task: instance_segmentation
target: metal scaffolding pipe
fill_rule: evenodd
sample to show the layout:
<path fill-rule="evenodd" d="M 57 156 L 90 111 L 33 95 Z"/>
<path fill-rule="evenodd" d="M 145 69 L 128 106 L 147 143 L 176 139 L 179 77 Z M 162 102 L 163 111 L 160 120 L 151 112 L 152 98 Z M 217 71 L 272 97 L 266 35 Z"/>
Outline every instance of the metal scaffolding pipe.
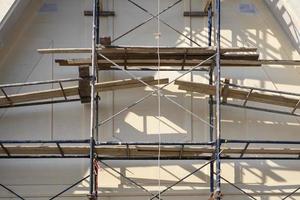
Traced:
<path fill-rule="evenodd" d="M 298 114 L 290 112 L 283 111 L 270 109 L 265 108 L 261 108 L 252 106 L 248 106 L 235 104 L 229 103 L 221 102 L 221 105 L 228 106 L 232 107 L 241 108 L 252 110 L 266 112 L 278 114 L 287 115 L 291 116 L 300 117 L 300 114 Z"/>
<path fill-rule="evenodd" d="M 220 160 L 300 160 L 300 157 L 274 157 L 269 156 L 267 157 L 241 157 L 243 158 L 237 157 L 224 157 L 222 156 L 221 155 Z M 105 160 L 157 160 L 157 156 L 155 157 L 122 157 L 124 158 L 118 157 L 98 157 L 98 159 Z M 211 156 L 198 156 L 196 157 L 161 157 L 160 160 L 211 160 Z"/>
<path fill-rule="evenodd" d="M 91 71 L 92 71 L 90 83 L 91 90 L 90 113 L 90 150 L 89 154 L 90 158 L 90 182 L 89 195 L 89 199 L 95 199 L 95 190 L 94 186 L 95 180 L 94 181 L 95 176 L 94 171 L 94 146 L 95 140 L 94 142 L 95 126 L 95 83 L 96 79 L 97 59 L 96 45 L 97 43 L 97 27 L 97 20 L 98 16 L 97 9 L 98 11 L 97 6 L 99 6 L 99 0 L 93 0 L 93 19 L 92 40 L 92 66 Z"/>
<path fill-rule="evenodd" d="M 226 139 L 222 139 L 221 143 L 224 144 L 224 143 L 228 144 L 233 143 L 240 143 L 245 144 L 243 143 L 256 144 L 296 144 L 300 145 L 300 141 L 280 141 L 264 140 L 238 140 Z"/>
<path fill-rule="evenodd" d="M 299 93 L 295 93 L 282 91 L 267 89 L 254 87 L 245 86 L 229 83 L 225 83 L 223 84 L 228 85 L 232 87 L 244 89 L 255 90 L 265 92 L 267 92 L 281 94 L 289 95 L 294 96 L 299 96 L 300 98 L 300 94 Z"/>
<path fill-rule="evenodd" d="M 8 191 L 13 194 L 20 199 L 25 200 L 24 198 L 19 195 L 11 189 L 2 184 L 0 184 L 0 186 L 1 186 Z"/>
<path fill-rule="evenodd" d="M 85 155 L 70 155 L 72 156 L 67 155 L 63 156 L 59 155 L 59 156 L 54 155 L 44 156 L 37 156 L 39 155 L 33 156 L 9 156 L 11 157 L 5 156 L 0 156 L 0 159 L 47 159 L 51 158 L 58 159 L 64 158 L 75 159 L 81 158 L 79 159 L 88 158 L 89 158 L 89 154 Z"/>
<path fill-rule="evenodd" d="M 151 68 L 147 68 L 144 67 L 140 68 L 127 68 L 126 71 L 130 71 L 143 72 L 153 71 L 157 71 L 157 69 Z M 179 68 L 181 69 L 164 68 L 161 68 L 160 71 L 176 71 L 174 72 L 183 71 L 188 71 L 188 69 L 184 68 L 185 69 Z M 101 71 L 119 71 L 123 69 L 121 69 L 113 67 L 109 67 L 111 68 L 98 69 Z M 200 69 L 195 69 L 192 71 L 205 72 L 209 71 L 208 69 L 202 68 Z"/>
<path fill-rule="evenodd" d="M 90 159 L 89 154 L 85 155 L 79 155 L 69 156 L 67 155 L 63 156 L 59 155 L 39 156 L 40 155 L 32 156 L 9 156 L 11 157 L 5 156 L 0 156 L 0 159 L 66 159 L 64 158 L 73 159 Z M 272 156 L 264 157 L 241 157 L 237 156 L 239 157 L 220 157 L 220 160 L 295 160 L 299 161 L 300 157 L 271 157 Z M 140 161 L 147 160 L 157 160 L 157 156 L 155 157 L 104 157 L 98 156 L 97 159 L 102 160 L 142 160 Z M 207 156 L 187 157 L 183 157 L 177 156 L 179 157 L 161 157 L 160 160 L 211 160 L 211 156 Z"/>
<path fill-rule="evenodd" d="M 220 106 L 221 96 L 220 91 L 221 85 L 220 81 L 221 77 L 221 72 L 220 59 L 221 53 L 220 40 L 221 20 L 221 16 L 220 18 L 221 12 L 221 8 L 220 4 L 221 4 L 220 0 L 215 0 L 216 10 L 216 24 L 217 26 L 216 30 L 217 38 L 216 40 L 217 44 L 216 65 L 216 117 L 216 143 L 215 147 L 216 151 L 215 157 L 216 155 L 216 184 L 215 195 L 216 199 L 220 200 L 221 198 L 221 146 L 221 108 L 220 110 L 221 104 Z"/>
<path fill-rule="evenodd" d="M 85 144 L 89 143 L 90 140 L 88 139 L 84 140 L 0 140 L 0 143 L 5 144 L 57 144 L 55 143 L 64 144 Z"/>
<path fill-rule="evenodd" d="M 78 98 L 74 99 L 69 99 L 59 100 L 45 101 L 29 103 L 15 104 L 10 105 L 0 106 L 0 109 L 9 108 L 20 107 L 35 106 L 42 105 L 55 104 L 62 103 L 73 102 L 77 102 L 81 100 Z"/>
<path fill-rule="evenodd" d="M 244 190 L 232 183 L 228 180 L 221 176 L 221 179 L 228 183 L 228 184 L 232 186 L 243 193 L 244 194 L 251 198 L 252 199 L 257 200 L 254 196 L 244 191 Z"/>
<path fill-rule="evenodd" d="M 195 170 L 182 178 L 176 182 L 169 186 L 165 189 L 160 192 L 153 197 L 149 199 L 152 200 L 155 198 L 158 198 L 159 196 L 167 191 L 173 187 L 186 179 L 192 175 L 199 171 L 205 167 L 209 164 L 213 162 L 216 159 L 213 159 L 209 161 L 204 164 L 200 167 Z"/>
<path fill-rule="evenodd" d="M 0 144 L 24 144 L 28 143 L 35 144 L 57 144 L 55 143 L 64 144 L 81 144 L 79 143 L 85 144 L 89 143 L 90 140 L 88 139 L 84 139 L 86 140 L 0 140 Z M 158 145 L 160 144 L 157 142 L 95 142 L 95 146 L 99 146 L 116 145 L 116 146 L 121 145 Z M 183 146 L 181 145 L 190 146 L 212 145 L 215 143 L 213 142 L 193 143 L 188 143 L 190 142 L 184 143 L 177 142 L 171 143 L 167 142 L 163 142 L 159 145 L 174 145 Z"/>
<path fill-rule="evenodd" d="M 296 156 L 298 157 L 272 157 L 268 156 L 270 157 L 241 157 L 243 158 L 237 157 L 223 157 L 220 159 L 225 160 L 300 160 L 300 157 Z"/>
<path fill-rule="evenodd" d="M 281 199 L 284 200 L 290 197 L 295 194 L 299 189 L 300 191 L 300 186 L 297 188 L 289 194 L 283 198 Z"/>
<path fill-rule="evenodd" d="M 30 82 L 20 83 L 16 83 L 6 84 L 0 85 L 0 88 L 18 87 L 25 86 L 37 85 L 48 84 L 58 83 L 67 82 L 71 82 L 83 80 L 80 78 L 68 78 L 66 79 L 60 79 L 52 80 L 38 81 Z"/>
<path fill-rule="evenodd" d="M 135 30 L 140 27 L 147 23 L 156 17 L 157 17 L 173 7 L 179 3 L 183 1 L 181 0 L 179 0 L 175 2 L 174 3 L 158 13 L 157 15 L 153 16 L 152 16 L 144 21 L 138 25 L 129 30 L 117 37 L 114 40 L 113 39 L 111 43 L 113 43 L 120 39 L 121 38 Z"/>
<path fill-rule="evenodd" d="M 109 168 L 113 171 L 118 174 L 122 177 L 127 180 L 134 185 L 140 188 L 144 191 L 148 193 L 149 195 L 154 196 L 154 194 L 152 193 L 147 189 L 140 184 L 135 181 L 132 179 L 128 177 L 122 173 L 118 171 L 108 164 L 100 160 L 97 161 L 101 163 L 104 165 Z"/>
<path fill-rule="evenodd" d="M 100 19 L 98 16 L 96 19 L 96 49 L 100 44 Z M 95 119 L 97 124 L 99 120 L 99 102 L 100 98 L 99 93 L 97 90 L 95 104 L 96 102 L 95 108 L 96 117 Z M 96 141 L 98 140 L 98 136 L 99 128 L 96 123 L 95 126 L 96 126 L 95 129 L 96 129 L 95 132 L 96 132 L 95 137 Z M 99 83 L 99 70 L 96 70 L 96 82 Z M 96 13 L 98 14 L 100 11 L 100 6 L 99 2 L 96 6 Z"/>
<path fill-rule="evenodd" d="M 214 128 L 212 127 L 214 124 L 214 116 L 213 111 L 214 113 L 213 102 L 214 99 L 213 95 L 209 95 L 209 122 L 211 126 L 208 128 L 210 128 L 209 133 L 210 141 L 213 141 L 214 137 Z M 208 46 L 212 47 L 212 4 L 211 2 L 208 8 Z M 212 194 L 214 191 L 214 162 L 210 163 L 210 193 Z M 212 66 L 209 71 L 209 84 L 212 85 L 213 85 L 213 73 L 214 67 Z M 213 143 L 212 145 L 214 145 Z"/>
<path fill-rule="evenodd" d="M 95 144 L 96 146 L 111 145 L 157 145 L 155 146 L 162 145 L 167 145 L 165 146 L 171 145 L 175 146 L 173 145 L 183 146 L 181 145 L 188 146 L 203 146 L 214 145 L 214 142 L 191 143 L 187 142 L 186 143 L 174 142 L 164 142 L 160 143 L 156 142 L 100 142 Z"/>
<path fill-rule="evenodd" d="M 80 183 L 85 180 L 89 177 L 89 175 L 85 177 L 84 177 L 70 186 L 65 189 L 49 199 L 50 200 L 52 200 L 58 197 L 62 194 L 68 191 Z"/>
<path fill-rule="evenodd" d="M 127 1 L 131 3 L 142 10 L 146 13 L 155 18 L 158 19 L 159 22 L 165 25 L 174 31 L 178 34 L 182 36 L 191 42 L 195 44 L 200 47 L 201 47 L 201 45 L 191 38 L 187 36 L 180 31 L 176 29 L 167 23 L 163 20 L 159 18 L 160 14 L 159 15 L 155 15 L 135 2 L 131 0 L 129 0 Z"/>

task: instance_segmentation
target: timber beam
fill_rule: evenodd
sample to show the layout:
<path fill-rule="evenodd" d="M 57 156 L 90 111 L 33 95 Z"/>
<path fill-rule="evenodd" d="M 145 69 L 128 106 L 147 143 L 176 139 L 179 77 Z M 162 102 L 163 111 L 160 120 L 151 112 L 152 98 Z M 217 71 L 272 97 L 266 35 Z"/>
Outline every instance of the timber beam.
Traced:
<path fill-rule="evenodd" d="M 80 91 L 79 86 L 70 86 L 68 87 L 64 87 L 63 92 L 62 92 L 61 88 L 57 88 L 53 89 L 37 91 L 17 94 L 11 94 L 7 96 L 9 96 L 9 100 L 4 96 L 0 96 L 0 106 L 12 105 L 16 105 L 20 103 L 31 102 L 39 101 L 44 100 L 56 98 L 64 98 L 74 96 L 78 96 Z M 118 80 L 96 83 L 95 88 L 96 92 L 101 92 L 118 90 L 125 89 L 141 87 L 145 87 L 145 85 L 138 80 L 134 79 L 127 79 L 123 80 Z M 145 77 L 140 79 L 149 85 L 165 84 L 168 83 L 168 79 L 154 79 L 154 77 Z"/>
<path fill-rule="evenodd" d="M 129 146 L 119 145 L 114 146 L 95 146 L 95 152 L 98 157 L 104 157 L 126 158 L 129 156 L 133 158 L 146 157 L 150 158 L 154 155 L 157 155 L 160 150 L 161 154 L 161 157 L 175 158 L 180 157 L 190 157 L 188 158 L 203 156 L 211 156 L 215 151 L 213 147 L 194 147 L 186 146 L 182 148 L 181 146 L 161 146 L 160 149 L 156 146 L 134 145 Z M 6 148 L 10 153 L 10 155 L 7 155 L 6 151 L 0 148 L 0 156 L 15 156 L 34 155 L 54 155 L 61 156 L 61 151 L 63 151 L 65 156 L 79 156 L 88 155 L 90 147 L 86 145 L 80 146 L 66 146 L 60 145 L 60 148 L 54 145 L 52 146 L 33 146 L 7 145 Z M 300 153 L 300 148 L 246 148 L 248 149 L 240 148 L 234 148 L 222 147 L 222 155 L 228 157 L 229 155 L 233 156 L 235 155 L 239 157 L 242 153 L 244 156 L 249 155 L 287 155 L 299 157 L 298 156 Z"/>
<path fill-rule="evenodd" d="M 226 84 L 220 88 L 224 92 L 220 93 L 226 102 L 228 97 L 229 98 L 241 100 L 245 100 L 259 103 L 269 104 L 277 106 L 281 106 L 285 107 L 292 108 L 294 109 L 298 102 L 298 99 L 277 95 L 269 94 L 265 94 L 261 92 L 251 92 L 251 95 L 249 95 L 249 92 L 244 90 L 239 89 L 227 88 Z M 184 90 L 192 92 L 195 92 L 208 95 L 215 95 L 216 93 L 216 86 L 200 83 L 196 83 L 187 81 L 183 81 L 177 80 L 174 85 L 178 85 L 180 90 Z"/>

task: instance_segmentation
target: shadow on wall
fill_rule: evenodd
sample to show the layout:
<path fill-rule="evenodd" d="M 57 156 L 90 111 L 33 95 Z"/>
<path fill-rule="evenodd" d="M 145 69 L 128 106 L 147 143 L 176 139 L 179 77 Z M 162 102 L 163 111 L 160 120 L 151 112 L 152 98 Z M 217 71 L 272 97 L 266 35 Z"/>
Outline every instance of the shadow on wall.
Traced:
<path fill-rule="evenodd" d="M 293 45 L 297 50 L 299 54 L 300 52 L 300 24 L 295 24 L 294 22 L 297 17 L 295 14 L 289 12 L 287 9 L 285 4 L 290 3 L 288 2 L 284 2 L 281 0 L 265 0 L 266 3 L 270 9 L 273 13 L 273 14 L 279 21 L 283 29 L 289 37 Z M 294 11 L 299 11 L 300 7 L 293 7 Z"/>
<path fill-rule="evenodd" d="M 222 22 L 222 29 L 223 33 L 222 42 L 222 46 L 226 47 L 237 46 L 242 46 L 257 47 L 261 57 L 268 59 L 292 59 L 293 50 L 286 42 L 287 38 L 283 36 L 281 30 L 276 25 L 277 22 L 264 11 L 264 3 L 259 1 L 251 1 L 255 12 L 251 13 L 245 13 L 245 6 L 241 6 L 238 1 L 224 1 L 222 6 L 224 7 Z M 238 133 L 245 132 L 252 138 L 257 138 L 269 137 L 268 133 L 276 131 L 283 132 L 287 130 L 293 134 L 278 137 L 287 139 L 291 136 L 296 137 L 297 129 L 299 125 L 296 119 L 282 117 L 280 120 L 277 116 L 255 112 L 244 112 L 244 110 L 234 110 L 241 115 L 232 114 L 232 110 L 224 109 L 224 119 L 225 127 L 224 132 L 229 134 L 225 136 L 236 137 Z M 276 85 L 288 85 L 288 87 L 297 87 L 300 83 L 299 79 L 291 76 L 295 74 L 296 67 L 270 66 L 265 66 L 262 68 L 227 68 L 223 70 L 223 75 L 232 79 L 236 83 L 243 85 L 247 85 L 264 88 L 278 89 Z M 156 134 L 152 135 L 146 129 L 157 124 L 149 123 L 151 118 L 154 123 L 157 111 L 151 111 L 151 108 L 157 108 L 148 102 L 148 107 L 147 114 L 141 109 L 135 109 L 120 118 L 121 123 L 117 123 L 114 132 L 118 134 L 119 139 L 125 139 L 120 135 L 124 135 L 126 139 L 131 137 L 142 140 L 156 139 Z M 193 23 L 192 27 L 186 24 L 183 26 L 178 26 L 178 19 L 175 23 L 172 19 L 175 14 L 168 11 L 160 18 L 176 28 L 188 37 L 192 37 L 197 42 L 205 46 L 207 38 L 207 29 L 202 27 L 206 24 L 206 18 L 196 19 L 192 19 Z M 166 139 L 175 139 L 177 135 L 182 139 L 188 139 L 185 137 L 191 133 L 187 129 L 188 125 L 184 126 L 178 116 L 166 113 L 162 116 L 170 120 L 164 124 L 173 130 L 164 135 Z M 174 32 L 162 24 L 161 29 L 162 36 L 160 43 L 168 45 L 185 46 L 191 43 L 182 36 Z M 134 31 L 123 39 L 120 40 L 121 43 L 126 42 L 137 44 L 146 42 L 135 35 Z M 150 37 L 149 32 L 156 30 L 155 23 L 155 18 L 151 23 L 145 25 L 139 29 L 137 34 L 143 33 Z M 176 93 L 173 98 L 180 101 Z M 241 127 L 241 130 L 233 130 L 237 127 Z M 133 26 L 138 22 L 134 22 L 129 26 Z M 239 19 L 232 23 L 235 17 Z M 207 101 L 201 100 L 201 105 Z M 257 127 L 255 130 L 247 127 Z M 258 134 L 258 132 L 264 132 L 267 134 Z M 233 9 L 237 9 L 237 12 L 232 12 Z M 132 18 L 137 13 L 132 13 Z M 163 37 L 168 34 L 168 38 Z M 180 111 L 172 113 L 182 113 Z M 198 96 L 193 94 L 195 98 L 192 101 Z M 290 26 L 294 26 L 291 22 Z M 127 27 L 125 30 L 131 29 Z M 261 131 L 257 130 L 261 127 Z M 255 116 L 260 119 L 255 119 Z M 200 24 L 199 28 L 197 24 Z"/>
<path fill-rule="evenodd" d="M 237 162 L 223 161 L 222 168 L 222 172 L 221 176 L 256 197 L 267 200 L 287 196 L 285 195 L 298 187 L 295 181 L 288 183 L 292 175 L 286 176 L 286 172 L 293 174 L 297 173 L 300 169 L 297 165 L 297 161 L 288 164 L 280 161 L 261 161 L 259 165 L 257 161 L 241 162 Z M 104 161 L 116 170 L 145 188 L 151 192 L 156 194 L 158 190 L 158 170 L 156 161 L 148 161 L 144 162 L 134 161 Z M 149 195 L 143 190 L 122 177 L 117 173 L 106 166 L 102 165 L 98 179 L 100 195 L 126 194 L 143 195 Z M 170 195 L 200 195 L 200 196 L 209 194 L 209 176 L 208 171 L 209 167 L 205 167 L 173 187 L 161 196 Z M 202 166 L 205 162 L 193 161 L 167 161 L 167 163 L 161 160 L 160 178 L 161 176 L 161 188 L 165 188 L 173 184 Z M 231 199 L 233 193 L 234 195 L 240 194 L 245 199 L 249 199 L 225 181 L 222 181 L 222 190 L 224 195 L 224 199 Z M 82 184 L 75 193 L 82 193 L 87 192 L 88 188 L 82 187 L 86 184 Z M 297 200 L 297 193 L 295 196 Z"/>
<path fill-rule="evenodd" d="M 162 96 L 161 101 L 160 132 L 158 127 L 158 100 L 157 96 L 154 96 L 136 105 L 127 111 L 114 118 L 113 123 L 114 128 L 112 137 L 113 140 L 117 139 L 121 141 L 157 141 L 159 131 L 161 134 L 162 141 L 175 142 L 182 142 L 189 141 L 191 133 L 190 130 L 190 116 L 181 109 L 167 100 Z M 115 93 L 115 100 L 114 105 L 115 113 L 139 99 L 150 92 L 139 89 L 135 90 L 127 91 L 126 90 Z M 185 99 L 190 97 L 185 97 L 185 93 L 172 92 L 168 91 L 163 93 L 166 94 L 174 101 L 184 104 Z M 126 95 L 130 91 L 132 94 L 129 99 Z M 103 127 L 110 126 L 109 123 Z"/>
<path fill-rule="evenodd" d="M 144 45 L 156 46 L 157 44 L 158 18 L 152 16 L 157 16 L 157 5 L 156 1 L 134 1 L 137 5 L 141 6 L 140 8 L 127 1 L 119 1 L 121 0 L 115 2 L 115 12 L 118 13 L 114 23 L 115 28 L 114 33 L 117 40 L 112 44 L 117 45 L 129 45 L 146 46 Z M 202 25 L 207 23 L 205 18 L 200 19 L 200 23 L 194 25 L 197 27 L 197 31 L 191 30 L 192 21 L 194 20 L 182 16 L 185 8 L 185 5 L 184 1 L 165 0 L 161 2 L 160 8 L 161 12 L 160 19 L 160 45 L 163 46 L 207 46 L 207 33 L 204 37 L 198 38 L 202 35 L 197 34 L 198 30 L 203 31 Z M 131 10 L 129 12 L 124 13 L 124 9 Z M 188 39 L 192 37 L 195 42 Z M 200 1 L 200 5 L 204 4 L 204 2 Z M 120 38 L 119 36 L 124 36 Z"/>

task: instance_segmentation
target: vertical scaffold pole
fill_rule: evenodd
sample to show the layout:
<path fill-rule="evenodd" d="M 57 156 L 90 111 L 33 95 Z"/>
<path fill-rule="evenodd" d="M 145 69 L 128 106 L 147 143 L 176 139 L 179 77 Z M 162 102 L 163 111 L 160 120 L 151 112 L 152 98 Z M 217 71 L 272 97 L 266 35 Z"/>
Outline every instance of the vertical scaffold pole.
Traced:
<path fill-rule="evenodd" d="M 99 101 L 100 99 L 99 94 L 100 93 L 96 92 L 95 105 L 96 103 L 95 109 L 95 113 L 96 117 L 95 118 L 95 134 L 94 138 L 97 143 L 99 139 L 99 128 L 98 124 L 99 120 Z M 100 8 L 100 4 L 99 0 L 96 0 L 96 9 L 95 13 L 96 17 L 96 48 L 99 46 L 100 42 L 100 20 L 99 16 Z M 97 199 L 98 195 L 98 180 L 95 180 L 94 189 L 95 196 Z M 96 80 L 94 80 L 98 83 L 99 81 L 98 64 L 97 60 L 95 66 L 96 75 Z M 98 167 L 96 166 L 93 166 L 96 172 L 95 179 L 99 178 L 98 177 Z M 97 50 L 95 53 L 96 55 L 97 56 Z M 96 59 L 98 58 L 96 56 Z M 94 164 L 95 165 L 95 161 Z"/>
<path fill-rule="evenodd" d="M 93 16 L 92 37 L 92 63 L 91 78 L 90 82 L 91 92 L 90 113 L 90 184 L 89 199 L 94 200 L 95 198 L 95 189 L 94 184 L 95 182 L 94 177 L 95 179 L 94 172 L 94 148 L 95 140 L 94 142 L 95 126 L 95 86 L 96 76 L 97 58 L 96 49 L 97 21 L 97 17 L 98 19 L 97 12 L 96 14 L 97 8 L 98 0 L 93 0 Z"/>
<path fill-rule="evenodd" d="M 100 5 L 99 0 L 97 0 L 96 5 L 96 48 L 99 46 L 100 42 L 100 18 L 99 20 Z M 100 97 L 98 91 L 96 94 L 96 115 L 96 122 L 95 124 L 96 128 L 95 141 L 98 142 L 99 138 L 99 125 L 98 127 L 99 119 L 99 103 Z M 98 61 L 96 61 L 96 82 L 99 83 L 99 78 Z M 95 193 L 96 199 L 98 196 L 98 180 L 95 180 Z M 98 172 L 97 170 L 97 175 L 95 175 L 95 179 L 99 178 L 98 177 Z M 93 169 L 98 170 L 98 167 L 96 166 L 93 167 L 95 168 Z M 96 55 L 98 55 L 96 50 Z M 96 58 L 97 60 L 99 59 L 97 58 Z"/>
<path fill-rule="evenodd" d="M 221 198 L 221 161 L 220 157 L 221 139 L 221 122 L 220 97 L 220 80 L 221 76 L 220 59 L 220 45 L 221 17 L 221 4 L 220 0 L 215 0 L 216 10 L 216 23 L 217 27 L 216 30 L 217 36 L 216 41 L 217 46 L 216 65 L 216 142 L 215 146 L 216 150 L 216 188 L 215 192 L 216 196 L 215 195 L 216 199 L 220 200 Z"/>
<path fill-rule="evenodd" d="M 96 5 L 96 38 L 96 49 L 100 44 L 100 18 L 99 20 L 100 5 L 99 0 L 97 0 Z M 98 142 L 99 136 L 99 126 L 97 125 L 99 121 L 99 103 L 100 97 L 98 91 L 96 94 L 96 106 L 95 110 L 96 114 L 96 130 L 95 138 L 96 142 Z M 97 68 L 96 70 L 96 81 L 98 84 L 99 80 L 99 72 Z"/>
<path fill-rule="evenodd" d="M 208 46 L 211 46 L 212 44 L 212 4 L 210 4 L 208 8 Z M 214 112 L 213 105 L 213 95 L 210 95 L 209 98 L 209 123 L 212 125 L 214 124 L 214 121 L 213 116 L 214 118 L 213 110 Z M 214 162 L 210 163 L 210 193 L 212 194 L 214 191 Z M 211 66 L 209 73 L 209 84 L 212 85 L 213 83 L 213 66 Z M 210 134 L 209 132 L 210 141 L 213 141 L 214 136 L 213 138 L 214 131 L 213 127 L 211 125 L 210 128 Z"/>

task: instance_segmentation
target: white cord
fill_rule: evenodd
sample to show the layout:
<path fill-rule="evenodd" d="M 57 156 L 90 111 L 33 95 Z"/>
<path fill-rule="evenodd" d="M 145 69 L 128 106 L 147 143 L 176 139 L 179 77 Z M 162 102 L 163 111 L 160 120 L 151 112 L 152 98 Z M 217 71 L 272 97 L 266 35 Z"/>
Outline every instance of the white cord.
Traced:
<path fill-rule="evenodd" d="M 158 199 L 161 199 L 161 177 L 161 170 L 160 172 L 161 166 L 160 158 L 161 154 L 161 129 L 160 125 L 161 111 L 161 91 L 160 88 L 157 92 L 158 96 Z M 157 0 L 157 40 L 157 50 L 158 74 L 158 85 L 160 85 L 160 0 Z"/>

